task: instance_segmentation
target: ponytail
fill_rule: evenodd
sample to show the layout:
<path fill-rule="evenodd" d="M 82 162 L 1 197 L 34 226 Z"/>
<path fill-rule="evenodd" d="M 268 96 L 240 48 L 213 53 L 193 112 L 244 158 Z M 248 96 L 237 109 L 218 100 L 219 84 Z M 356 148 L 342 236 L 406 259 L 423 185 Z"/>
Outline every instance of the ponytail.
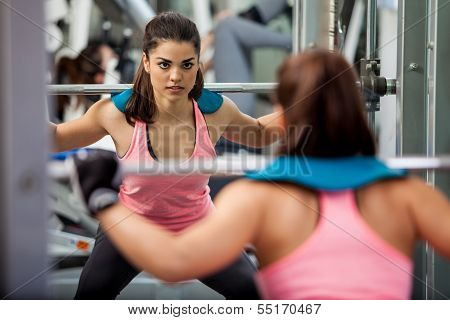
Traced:
<path fill-rule="evenodd" d="M 141 62 L 133 82 L 134 84 L 131 96 L 127 104 L 125 111 L 125 115 L 127 122 L 133 126 L 136 119 L 150 124 L 154 123 L 158 111 L 154 97 L 152 84 L 151 83 L 150 76 L 145 70 L 143 60 Z"/>

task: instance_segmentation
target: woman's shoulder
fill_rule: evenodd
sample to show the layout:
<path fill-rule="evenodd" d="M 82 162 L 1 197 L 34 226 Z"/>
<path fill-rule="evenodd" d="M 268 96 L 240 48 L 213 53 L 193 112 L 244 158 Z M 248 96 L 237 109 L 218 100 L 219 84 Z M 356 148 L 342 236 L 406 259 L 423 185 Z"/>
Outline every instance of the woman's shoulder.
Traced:
<path fill-rule="evenodd" d="M 224 125 L 228 125 L 231 121 L 233 119 L 240 113 L 240 111 L 236 104 L 229 98 L 225 96 L 221 96 L 222 98 L 220 107 L 215 110 L 214 112 L 207 114 L 209 122 L 209 124 L 222 126 Z"/>
<path fill-rule="evenodd" d="M 393 186 L 392 187 L 401 192 L 407 197 L 412 200 L 415 200 L 428 197 L 436 193 L 441 193 L 437 189 L 428 184 L 422 179 L 416 176 L 411 175 L 403 179 L 397 179 L 392 182 Z"/>
<path fill-rule="evenodd" d="M 101 122 L 106 123 L 121 121 L 125 119 L 125 115 L 117 108 L 115 104 L 111 98 L 105 98 L 98 101 L 91 107 L 89 111 L 94 114 L 97 119 Z"/>
<path fill-rule="evenodd" d="M 415 176 L 409 175 L 404 177 L 393 179 L 389 179 L 381 180 L 375 183 L 374 182 L 374 186 L 387 190 L 393 191 L 406 192 L 411 192 L 418 191 L 426 186 L 426 184 L 423 180 Z"/>
<path fill-rule="evenodd" d="M 409 205 L 410 204 L 428 193 L 432 188 L 427 185 L 423 180 L 415 176 L 408 176 L 400 178 L 388 179 L 381 180 L 361 188 L 362 192 L 366 191 L 368 195 L 382 195 L 386 199 L 391 199 L 393 203 Z"/>

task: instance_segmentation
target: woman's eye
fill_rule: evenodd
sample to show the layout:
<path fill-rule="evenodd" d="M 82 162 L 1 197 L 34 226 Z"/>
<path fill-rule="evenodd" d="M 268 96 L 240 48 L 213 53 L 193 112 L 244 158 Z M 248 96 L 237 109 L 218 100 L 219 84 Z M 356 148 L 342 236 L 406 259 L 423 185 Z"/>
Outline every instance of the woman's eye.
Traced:
<path fill-rule="evenodd" d="M 162 62 L 158 64 L 161 69 L 167 69 L 169 66 L 169 64 L 165 62 Z"/>
<path fill-rule="evenodd" d="M 193 63 L 189 63 L 191 62 L 187 63 L 184 63 L 183 66 L 184 69 L 191 69 L 193 67 Z"/>

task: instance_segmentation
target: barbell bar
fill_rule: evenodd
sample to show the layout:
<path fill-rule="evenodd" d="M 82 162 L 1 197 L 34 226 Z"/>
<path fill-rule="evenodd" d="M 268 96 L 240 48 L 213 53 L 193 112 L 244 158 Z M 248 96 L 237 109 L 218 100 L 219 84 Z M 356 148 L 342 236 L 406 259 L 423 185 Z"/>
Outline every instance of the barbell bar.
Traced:
<path fill-rule="evenodd" d="M 47 85 L 47 92 L 51 95 L 95 95 L 104 94 L 119 93 L 125 90 L 133 87 L 133 84 L 116 84 L 112 85 L 94 84 L 71 84 L 67 85 Z M 277 83 L 205 83 L 205 88 L 215 92 L 244 93 L 271 93 L 276 87 Z"/>
<path fill-rule="evenodd" d="M 49 95 L 95 95 L 104 94 L 119 93 L 127 89 L 132 88 L 133 84 L 114 84 L 110 85 L 104 84 L 78 84 L 56 85 L 47 85 L 47 91 Z M 205 83 L 205 88 L 215 92 L 240 93 L 270 93 L 274 91 L 278 83 Z M 386 93 L 380 95 L 392 95 L 396 93 L 396 79 L 386 79 Z M 356 86 L 360 87 L 361 83 L 357 80 Z"/>
<path fill-rule="evenodd" d="M 223 156 L 216 159 L 200 159 L 193 161 L 179 161 L 169 160 L 161 162 L 156 161 L 139 165 L 122 165 L 122 171 L 124 175 L 143 175 L 147 176 L 166 175 L 184 175 L 197 174 L 219 176 L 242 176 L 247 171 L 259 170 L 264 168 L 275 159 L 271 157 L 251 155 L 240 156 L 232 155 L 230 156 Z M 408 157 L 380 159 L 389 167 L 393 169 L 406 169 L 411 171 L 432 170 L 450 170 L 450 154 L 438 157 L 431 158 L 423 157 Z M 51 161 L 48 165 L 48 172 L 50 177 L 54 179 L 65 179 L 69 177 L 72 169 L 69 161 Z"/>

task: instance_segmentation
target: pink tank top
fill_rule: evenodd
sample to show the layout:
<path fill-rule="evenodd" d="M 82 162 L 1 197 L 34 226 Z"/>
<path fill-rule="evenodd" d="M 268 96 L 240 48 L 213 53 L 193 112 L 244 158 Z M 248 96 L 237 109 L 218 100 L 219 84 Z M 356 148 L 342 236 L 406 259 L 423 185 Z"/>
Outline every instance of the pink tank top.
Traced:
<path fill-rule="evenodd" d="M 321 215 L 316 229 L 309 238 L 290 254 L 262 269 L 256 276 L 256 282 L 264 299 L 298 299 L 302 300 L 347 299 L 409 299 L 412 283 L 413 264 L 410 258 L 394 248 L 375 233 L 363 219 L 356 205 L 353 190 L 320 194 L 320 200 Z"/>
<path fill-rule="evenodd" d="M 178 232 L 206 216 L 213 207 L 209 191 L 209 175 L 186 175 L 184 176 L 156 176 L 152 177 L 136 176 L 126 176 L 120 188 L 119 198 L 124 205 L 133 211 L 172 231 Z M 141 121 L 136 121 L 131 144 L 128 151 L 120 160 L 123 164 L 137 164 L 141 166 L 156 161 L 150 154 L 147 142 L 147 124 Z M 210 138 L 206 122 L 196 102 L 193 101 L 196 131 L 194 150 L 188 161 L 203 157 L 210 158 L 217 157 Z"/>

